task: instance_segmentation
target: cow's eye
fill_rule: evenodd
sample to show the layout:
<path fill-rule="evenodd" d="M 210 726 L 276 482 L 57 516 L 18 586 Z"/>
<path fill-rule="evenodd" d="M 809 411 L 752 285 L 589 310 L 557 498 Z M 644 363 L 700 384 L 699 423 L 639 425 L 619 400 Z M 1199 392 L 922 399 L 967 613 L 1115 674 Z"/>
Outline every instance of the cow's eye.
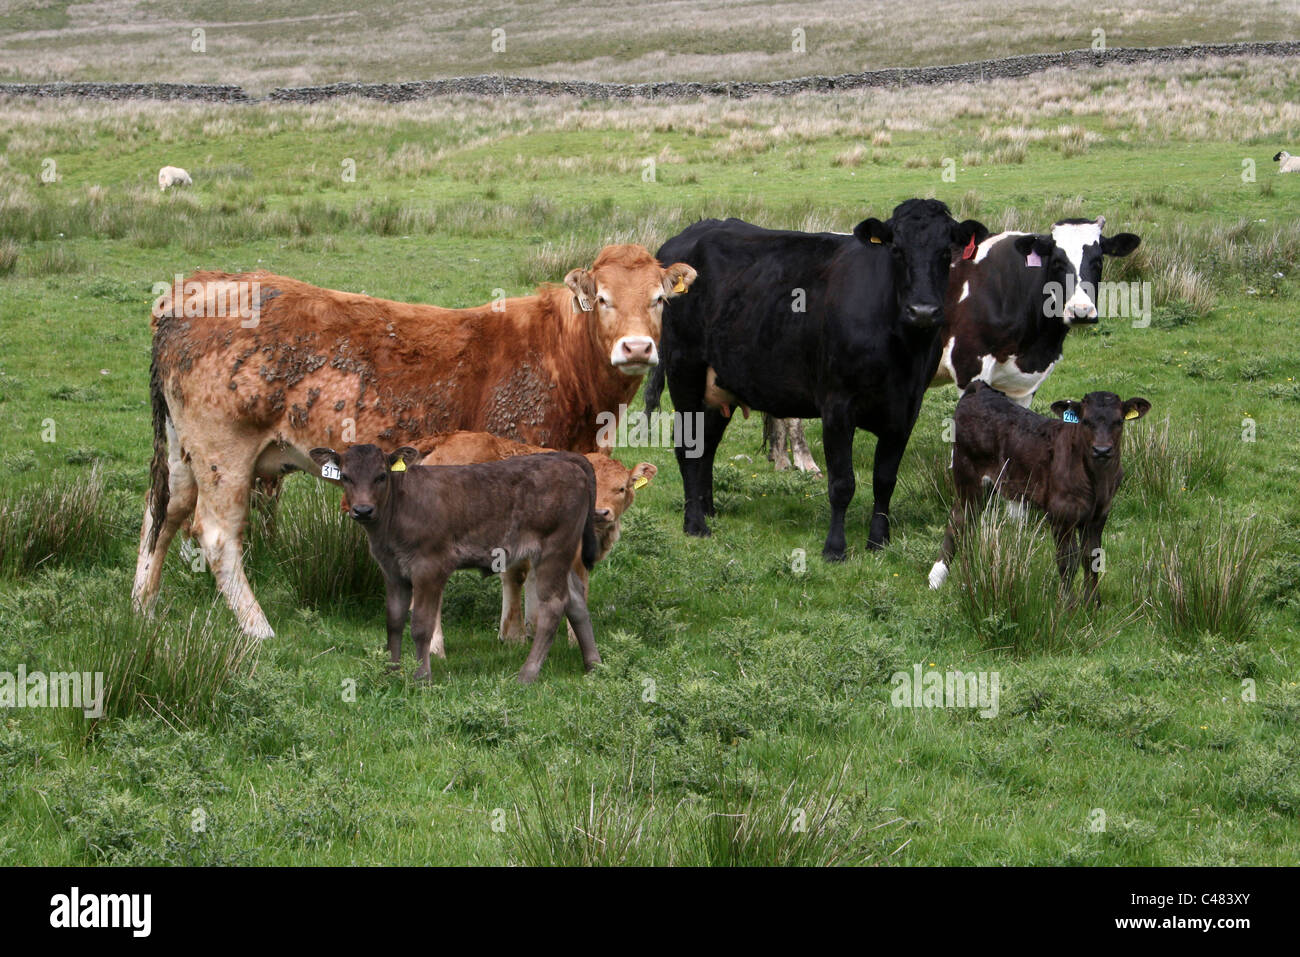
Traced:
<path fill-rule="evenodd" d="M 597 301 L 600 306 L 607 308 L 609 305 L 607 298 L 603 296 L 598 296 Z"/>
<path fill-rule="evenodd" d="M 387 473 L 380 473 L 376 480 L 377 484 L 382 484 L 387 481 Z"/>

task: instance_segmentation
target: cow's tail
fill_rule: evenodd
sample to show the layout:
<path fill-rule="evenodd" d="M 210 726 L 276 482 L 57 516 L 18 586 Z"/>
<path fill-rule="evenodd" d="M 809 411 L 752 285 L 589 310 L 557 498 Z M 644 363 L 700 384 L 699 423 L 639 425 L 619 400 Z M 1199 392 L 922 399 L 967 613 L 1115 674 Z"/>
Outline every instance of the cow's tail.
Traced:
<path fill-rule="evenodd" d="M 661 350 L 660 361 L 654 368 L 647 381 L 644 394 L 645 402 L 645 410 L 647 414 L 655 412 L 658 408 L 665 381 L 665 368 L 664 357 Z"/>
<path fill-rule="evenodd" d="M 155 339 L 152 351 L 150 371 L 150 390 L 153 426 L 153 455 L 151 465 L 151 483 L 149 495 L 149 505 L 151 516 L 148 551 L 152 552 L 166 517 L 170 493 L 168 450 L 166 426 L 168 410 L 162 386 L 162 377 L 159 365 L 158 345 Z"/>
<path fill-rule="evenodd" d="M 588 506 L 582 535 L 581 556 L 584 567 L 589 571 L 593 568 L 599 555 L 599 545 L 595 531 L 596 515 L 595 511 L 596 501 L 596 486 L 594 470 L 590 463 L 584 457 L 582 460 L 587 477 L 588 491 Z"/>

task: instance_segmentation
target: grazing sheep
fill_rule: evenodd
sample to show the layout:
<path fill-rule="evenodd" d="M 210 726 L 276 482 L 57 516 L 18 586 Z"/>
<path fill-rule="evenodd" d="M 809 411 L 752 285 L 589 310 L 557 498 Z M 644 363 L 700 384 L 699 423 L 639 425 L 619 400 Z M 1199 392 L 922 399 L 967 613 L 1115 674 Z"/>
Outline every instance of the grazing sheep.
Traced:
<path fill-rule="evenodd" d="M 158 182 L 161 190 L 165 191 L 170 187 L 178 185 L 192 186 L 193 182 L 187 171 L 181 168 L 172 166 L 165 166 L 158 172 Z"/>
<path fill-rule="evenodd" d="M 1279 173 L 1300 172 L 1300 156 L 1292 156 L 1289 152 L 1282 150 L 1273 157 L 1273 160 L 1280 163 Z"/>

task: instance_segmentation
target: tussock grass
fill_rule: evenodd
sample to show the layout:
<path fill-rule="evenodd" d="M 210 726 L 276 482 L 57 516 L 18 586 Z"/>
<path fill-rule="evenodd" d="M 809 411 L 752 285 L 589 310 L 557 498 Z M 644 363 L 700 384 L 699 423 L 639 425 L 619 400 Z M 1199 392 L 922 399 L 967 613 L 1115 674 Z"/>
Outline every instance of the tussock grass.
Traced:
<path fill-rule="evenodd" d="M 319 482 L 298 480 L 287 483 L 277 507 L 274 536 L 270 536 L 262 526 L 254 524 L 251 547 L 254 555 L 266 553 L 287 585 L 296 603 L 318 609 L 341 609 L 384 596 L 384 577 L 370 554 L 364 532 L 340 510 L 340 492 Z"/>
<path fill-rule="evenodd" d="M 950 586 L 956 588 L 955 605 L 960 620 L 986 646 L 1010 649 L 1017 653 L 1034 652 L 1050 653 L 1091 646 L 1095 640 L 1091 626 L 1068 597 L 1063 596 L 1055 562 L 1055 544 L 1045 516 L 1032 513 L 1024 522 L 1008 514 L 1002 499 L 994 498 L 981 513 L 968 517 L 957 544 Z M 1072 584 L 1075 595 L 1081 587 L 1078 574 Z"/>
<path fill-rule="evenodd" d="M 1194 640 L 1205 632 L 1232 640 L 1244 640 L 1252 635 L 1262 613 L 1262 575 L 1267 546 L 1253 518 L 1230 517 L 1222 513 L 1188 523 L 1174 523 L 1171 519 L 1156 532 L 1153 544 L 1144 547 L 1142 580 L 1146 583 L 1148 599 L 1158 622 L 1183 641 Z"/>
<path fill-rule="evenodd" d="M 195 609 L 186 614 L 164 606 L 148 617 L 139 615 L 124 605 L 104 608 L 91 615 L 84 633 L 85 664 L 78 670 L 104 673 L 103 717 L 88 722 L 75 708 L 67 716 L 77 734 L 89 737 L 103 722 L 134 716 L 155 715 L 177 731 L 214 718 L 222 695 L 233 679 L 256 661 L 257 642 L 244 636 L 216 603 L 206 613 Z"/>
<path fill-rule="evenodd" d="M 847 763 L 838 773 L 808 781 L 793 781 L 778 793 L 740 783 L 719 770 L 710 797 L 699 802 L 681 801 L 666 811 L 658 807 L 653 789 L 642 795 L 634 785 L 634 767 L 616 785 L 554 786 L 534 762 L 526 770 L 534 802 L 527 808 L 514 805 L 516 827 L 510 831 L 512 855 L 527 866 L 589 866 L 598 865 L 738 867 L 775 866 L 828 866 L 863 863 L 871 857 L 861 825 L 851 828 L 845 824 Z"/>
<path fill-rule="evenodd" d="M 112 526 L 104 521 L 105 501 L 105 483 L 102 471 L 96 466 L 87 473 L 61 476 L 0 497 L 0 577 L 26 577 L 45 565 L 90 563 L 104 556 L 112 543 Z"/>
<path fill-rule="evenodd" d="M 0 276 L 7 276 L 13 273 L 17 264 L 20 252 L 20 246 L 11 239 L 0 240 Z"/>
<path fill-rule="evenodd" d="M 1123 460 L 1125 475 L 1119 497 L 1123 499 L 1131 496 L 1148 509 L 1181 499 L 1186 493 L 1220 488 L 1226 480 L 1233 452 L 1230 436 L 1207 431 L 1200 424 L 1193 424 L 1184 431 L 1174 430 L 1170 416 L 1165 416 L 1162 420 L 1140 423 L 1125 429 Z"/>

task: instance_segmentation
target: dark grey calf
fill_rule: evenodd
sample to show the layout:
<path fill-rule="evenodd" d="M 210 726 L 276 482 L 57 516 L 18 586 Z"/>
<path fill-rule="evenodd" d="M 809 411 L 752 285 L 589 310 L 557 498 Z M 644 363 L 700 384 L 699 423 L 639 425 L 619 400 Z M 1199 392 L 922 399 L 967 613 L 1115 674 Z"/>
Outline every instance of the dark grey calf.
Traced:
<path fill-rule="evenodd" d="M 930 588 L 939 588 L 946 579 L 955 548 L 955 538 L 965 521 L 968 510 L 979 507 L 989 483 L 1005 499 L 1032 504 L 1045 513 L 1057 543 L 1057 561 L 1063 589 L 1068 588 L 1082 558 L 1092 557 L 1100 542 L 1114 496 L 1124 475 L 1119 458 L 1124 421 L 1143 417 L 1151 407 L 1146 399 L 1137 397 L 1124 401 L 1112 392 L 1091 392 L 1080 401 L 1062 399 L 1050 407 L 1057 418 L 1040 415 L 1018 405 L 1005 395 L 978 380 L 972 383 L 957 405 L 954 417 L 955 439 L 952 470 L 957 493 L 940 555 L 929 575 Z M 1098 575 L 1089 561 L 1085 565 L 1085 600 L 1097 601 Z"/>
<path fill-rule="evenodd" d="M 545 660 L 561 617 L 566 616 L 576 635 L 588 670 L 600 662 L 583 588 L 571 564 L 580 547 L 585 568 L 590 569 L 598 553 L 594 527 L 595 475 L 584 456 L 563 452 L 516 457 L 502 461 L 470 466 L 416 466 L 421 452 L 407 446 L 387 455 L 375 445 L 356 445 L 340 455 L 327 447 L 310 450 L 311 458 L 321 466 L 322 477 L 344 487 L 349 513 L 367 533 L 371 553 L 385 575 L 387 599 L 387 638 L 391 661 L 398 664 L 408 608 L 418 661 L 417 679 L 430 676 L 430 652 L 445 659 L 440 603 L 447 578 L 458 568 L 477 568 L 487 574 L 513 571 L 519 565 L 531 565 L 536 584 L 537 616 L 533 645 L 518 678 L 522 684 L 535 680 Z"/>

